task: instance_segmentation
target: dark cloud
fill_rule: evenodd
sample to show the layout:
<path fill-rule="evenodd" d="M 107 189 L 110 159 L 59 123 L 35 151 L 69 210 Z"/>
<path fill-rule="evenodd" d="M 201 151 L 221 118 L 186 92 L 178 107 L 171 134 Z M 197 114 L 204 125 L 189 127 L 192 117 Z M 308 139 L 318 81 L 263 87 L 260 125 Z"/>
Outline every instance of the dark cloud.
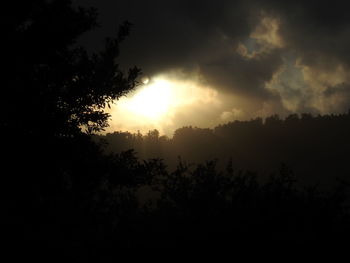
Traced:
<path fill-rule="evenodd" d="M 271 111 L 279 111 L 284 107 L 284 112 L 310 110 L 323 112 L 323 105 L 315 103 L 317 96 L 328 96 L 323 91 L 327 86 L 335 86 L 349 81 L 334 71 L 340 65 L 345 74 L 349 72 L 350 56 L 348 49 L 350 45 L 350 17 L 343 1 L 303 1 L 299 0 L 287 1 L 268 0 L 264 1 L 252 0 L 197 1 L 181 0 L 162 1 L 158 0 L 148 1 L 101 1 L 75 0 L 77 4 L 96 6 L 100 11 L 100 20 L 101 28 L 85 36 L 82 40 L 94 49 L 102 46 L 102 36 L 114 34 L 117 24 L 126 19 L 135 24 L 130 37 L 122 46 L 121 65 L 127 66 L 139 65 L 148 76 L 180 68 L 185 72 L 191 72 L 195 70 L 201 74 L 205 82 L 221 92 L 241 97 L 245 101 L 251 99 L 255 105 L 270 105 Z M 303 75 L 296 80 L 276 81 L 281 76 L 281 69 L 294 71 L 296 67 Z M 285 57 L 292 52 L 295 59 L 287 67 Z M 341 108 L 350 107 L 348 96 L 344 96 Z M 256 113 L 257 107 L 247 106 L 243 111 Z M 334 80 L 330 83 L 317 77 L 328 75 Z M 336 94 L 345 94 L 343 90 L 333 89 Z M 271 89 L 271 81 L 275 81 L 275 85 Z M 228 102 L 227 109 L 233 108 Z M 275 109 L 273 105 L 279 105 Z"/>
<path fill-rule="evenodd" d="M 346 112 L 349 108 L 350 94 L 350 84 L 341 83 L 333 87 L 329 87 L 324 91 L 325 99 L 328 103 L 327 104 L 330 108 L 329 110 L 336 113 L 342 112 Z"/>
<path fill-rule="evenodd" d="M 349 33 L 350 27 L 350 17 L 348 13 L 348 7 L 346 1 L 304 1 L 300 0 L 292 1 L 276 1 L 261 1 L 260 8 L 266 8 L 280 17 L 282 21 L 280 32 L 286 43 L 288 43 L 287 48 L 295 50 L 302 59 L 303 63 L 309 65 L 313 65 L 322 62 L 326 58 L 338 63 L 344 63 L 348 64 L 350 61 L 350 56 L 346 50 L 350 43 L 350 37 Z"/>
<path fill-rule="evenodd" d="M 271 95 L 269 91 L 265 89 L 265 83 L 272 79 L 274 72 L 276 72 L 282 64 L 282 60 L 279 52 L 272 52 L 271 54 L 261 55 L 256 58 L 246 59 L 237 53 L 233 54 L 227 54 L 207 63 L 201 64 L 201 71 L 211 84 L 215 87 L 228 89 L 235 92 L 236 95 L 255 97 L 259 97 L 263 99 L 269 98 Z"/>

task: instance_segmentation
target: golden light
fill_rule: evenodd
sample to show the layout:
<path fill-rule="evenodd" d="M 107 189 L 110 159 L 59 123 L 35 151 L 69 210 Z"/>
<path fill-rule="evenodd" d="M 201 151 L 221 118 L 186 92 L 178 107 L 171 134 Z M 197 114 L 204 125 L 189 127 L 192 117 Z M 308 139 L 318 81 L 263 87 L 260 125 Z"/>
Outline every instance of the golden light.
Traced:
<path fill-rule="evenodd" d="M 147 133 L 150 130 L 157 129 L 164 134 L 171 135 L 174 130 L 185 125 L 196 125 L 196 121 L 205 118 L 205 114 L 203 114 L 203 109 L 213 109 L 219 107 L 221 102 L 219 101 L 217 92 L 210 88 L 202 85 L 196 76 L 189 78 L 183 78 L 181 74 L 176 74 L 166 74 L 155 76 L 149 79 L 148 76 L 141 80 L 142 84 L 133 92 L 122 98 L 115 103 L 110 111 L 112 118 L 107 132 L 123 130 L 123 131 Z"/>
<path fill-rule="evenodd" d="M 172 101 L 172 94 L 171 85 L 168 81 L 159 79 L 152 82 L 147 85 L 144 85 L 141 89 L 136 92 L 132 98 L 128 100 L 122 101 L 120 107 L 123 107 L 131 113 L 144 117 L 151 119 L 158 119 L 168 111 Z M 144 83 L 148 83 L 148 80 L 144 82 Z"/>
<path fill-rule="evenodd" d="M 149 80 L 150 79 L 146 76 L 144 77 L 142 77 L 141 82 L 146 85 L 148 84 Z"/>

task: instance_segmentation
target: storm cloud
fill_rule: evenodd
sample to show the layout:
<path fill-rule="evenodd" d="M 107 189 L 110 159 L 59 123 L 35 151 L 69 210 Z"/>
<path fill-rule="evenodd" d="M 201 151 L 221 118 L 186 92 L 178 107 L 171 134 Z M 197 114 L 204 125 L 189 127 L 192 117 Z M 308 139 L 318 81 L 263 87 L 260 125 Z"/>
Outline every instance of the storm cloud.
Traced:
<path fill-rule="evenodd" d="M 148 1 L 129 0 L 125 1 L 91 1 L 75 0 L 75 4 L 98 7 L 100 15 L 100 28 L 84 36 L 82 40 L 92 51 L 103 47 L 103 36 L 112 36 L 116 31 L 117 25 L 126 19 L 134 24 L 130 37 L 122 45 L 120 64 L 125 68 L 135 65 L 141 67 L 145 75 L 150 77 L 168 72 L 181 71 L 183 76 L 197 74 L 202 83 L 218 91 L 223 99 L 221 107 L 216 107 L 211 114 L 215 118 L 227 121 L 231 118 L 252 118 L 260 115 L 298 113 L 304 112 L 321 113 L 342 112 L 350 108 L 349 92 L 350 82 L 349 76 L 350 56 L 348 49 L 350 45 L 350 17 L 343 1 L 306 1 L 296 0 L 290 1 L 224 0 L 212 1 L 176 0 L 162 1 L 158 0 Z"/>

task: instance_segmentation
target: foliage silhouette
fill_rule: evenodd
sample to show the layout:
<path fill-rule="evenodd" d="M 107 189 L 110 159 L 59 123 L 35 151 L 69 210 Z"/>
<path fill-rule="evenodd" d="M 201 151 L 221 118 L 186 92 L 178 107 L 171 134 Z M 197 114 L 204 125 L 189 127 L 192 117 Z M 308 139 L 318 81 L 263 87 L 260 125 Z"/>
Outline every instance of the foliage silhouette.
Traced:
<path fill-rule="evenodd" d="M 96 27 L 97 12 L 95 9 L 73 8 L 70 0 L 32 0 L 30 1 L 12 1 L 4 4 L 5 15 L 1 17 L 4 27 L 4 40 L 6 54 L 3 61 L 5 65 L 1 101 L 1 128 L 3 136 L 3 178 L 5 202 L 5 218 L 6 234 L 9 244 L 28 246 L 61 247 L 65 243 L 70 247 L 97 244 L 99 232 L 98 213 L 93 206 L 94 194 L 112 171 L 119 173 L 120 177 L 117 181 L 127 185 L 139 183 L 136 179 L 126 178 L 123 171 L 137 172 L 137 167 L 129 167 L 120 160 L 129 158 L 122 155 L 115 159 L 103 155 L 99 147 L 92 142 L 88 134 L 103 130 L 108 124 L 109 115 L 105 110 L 111 102 L 123 96 L 137 85 L 137 78 L 141 71 L 136 66 L 125 73 L 120 69 L 115 59 L 119 56 L 119 45 L 128 35 L 131 24 L 127 22 L 121 25 L 115 38 L 106 39 L 105 49 L 98 53 L 90 54 L 76 42 L 83 33 Z M 117 159 L 124 164 L 119 165 Z M 96 239 L 88 237 L 93 235 Z"/>
<path fill-rule="evenodd" d="M 115 60 L 119 53 L 119 44 L 129 33 L 130 22 L 126 22 L 120 27 L 116 38 L 107 38 L 104 51 L 90 55 L 87 51 L 76 43 L 79 36 L 97 26 L 96 21 L 97 13 L 95 9 L 72 8 L 70 0 L 58 1 L 41 1 L 25 1 L 25 10 L 18 10 L 18 6 L 11 6 L 6 17 L 7 21 L 6 41 L 8 56 L 8 71 L 5 75 L 6 94 L 2 98 L 2 112 L 6 114 L 2 120 L 3 129 L 20 130 L 24 132 L 52 134 L 58 136 L 68 136 L 76 134 L 82 128 L 89 132 L 98 131 L 107 126 L 107 120 L 109 115 L 103 111 L 111 102 L 127 93 L 135 86 L 137 76 L 141 71 L 136 67 L 129 70 L 127 75 L 123 74 Z M 13 99 L 17 101 L 13 107 Z M 16 19 L 10 19 L 13 15 Z"/>
<path fill-rule="evenodd" d="M 127 222 L 134 225 L 130 228 L 135 231 L 129 244 L 136 247 L 160 247 L 201 248 L 206 247 L 211 249 L 246 245 L 251 247 L 283 241 L 287 244 L 300 244 L 305 245 L 312 241 L 318 244 L 341 241 L 349 230 L 349 213 L 346 200 L 350 191 L 343 183 L 341 187 L 327 192 L 323 192 L 314 188 L 298 188 L 295 183 L 295 179 L 291 171 L 283 165 L 277 175 L 272 176 L 264 183 L 258 182 L 256 174 L 250 172 L 234 171 L 218 172 L 215 161 L 210 161 L 204 165 L 188 166 L 181 163 L 171 174 L 163 167 L 158 173 L 154 175 L 150 185 L 152 190 L 159 193 L 150 198 L 150 202 L 141 208 L 140 219 L 133 223 Z"/>

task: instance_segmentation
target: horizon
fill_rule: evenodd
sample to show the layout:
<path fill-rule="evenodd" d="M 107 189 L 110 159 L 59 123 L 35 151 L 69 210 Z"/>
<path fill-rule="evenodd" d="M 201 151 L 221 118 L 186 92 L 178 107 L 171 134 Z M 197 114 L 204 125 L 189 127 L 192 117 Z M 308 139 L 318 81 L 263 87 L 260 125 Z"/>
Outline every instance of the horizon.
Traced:
<path fill-rule="evenodd" d="M 263 117 L 258 116 L 258 117 L 247 119 L 236 119 L 225 122 L 223 122 L 213 126 L 201 126 L 203 127 L 192 125 L 188 125 L 180 126 L 176 128 L 172 131 L 172 134 L 162 133 L 162 130 L 157 129 L 157 127 L 154 127 L 148 130 L 142 130 L 140 129 L 136 130 L 130 129 L 132 130 L 119 130 L 113 129 L 113 126 L 109 126 L 103 131 L 95 135 L 104 135 L 116 133 L 129 133 L 134 135 L 136 134 L 140 134 L 145 137 L 149 133 L 154 131 L 158 131 L 160 136 L 165 136 L 170 139 L 173 137 L 174 133 L 177 130 L 184 128 L 204 129 L 215 130 L 215 128 L 227 125 L 238 122 L 241 123 L 255 121 L 261 119 L 263 125 L 266 124 L 266 119 L 273 117 L 278 117 L 280 121 L 285 121 L 289 117 L 297 117 L 300 121 L 303 115 L 310 116 L 314 118 L 321 117 L 334 117 L 348 115 L 350 114 L 350 109 L 346 112 L 341 113 L 319 114 L 314 114 L 306 112 L 300 113 L 292 113 L 288 115 L 282 116 L 276 114 L 270 115 Z"/>
<path fill-rule="evenodd" d="M 273 0 L 259 1 L 255 0 L 219 1 L 214 3 L 210 1 L 200 1 L 172 0 L 165 3 L 157 0 L 142 2 L 133 0 L 123 2 L 74 0 L 75 5 L 96 6 L 100 15 L 99 23 L 100 27 L 82 36 L 79 41 L 92 51 L 100 50 L 103 46 L 104 37 L 115 35 L 116 25 L 127 19 L 133 24 L 130 32 L 130 36 L 121 43 L 119 63 L 125 69 L 136 65 L 142 68 L 143 76 L 151 82 L 136 87 L 135 91 L 116 103 L 122 106 L 113 106 L 111 126 L 124 130 L 147 130 L 156 128 L 169 135 L 177 128 L 186 125 L 194 125 L 202 127 L 211 127 L 234 119 L 245 120 L 259 116 L 278 114 L 284 116 L 294 113 L 330 114 L 344 112 L 350 108 L 350 59 L 348 55 L 350 20 L 343 1 L 336 1 L 329 4 L 321 1 L 283 1 L 283 4 Z M 160 99 L 133 111 L 126 104 L 133 101 L 133 94 L 137 97 L 145 96 L 144 100 L 150 100 L 145 87 L 160 79 L 170 84 L 171 93 L 179 89 L 182 94 L 172 95 L 165 101 Z M 148 107 L 153 107 L 153 115 L 157 111 L 161 115 L 150 117 Z"/>

